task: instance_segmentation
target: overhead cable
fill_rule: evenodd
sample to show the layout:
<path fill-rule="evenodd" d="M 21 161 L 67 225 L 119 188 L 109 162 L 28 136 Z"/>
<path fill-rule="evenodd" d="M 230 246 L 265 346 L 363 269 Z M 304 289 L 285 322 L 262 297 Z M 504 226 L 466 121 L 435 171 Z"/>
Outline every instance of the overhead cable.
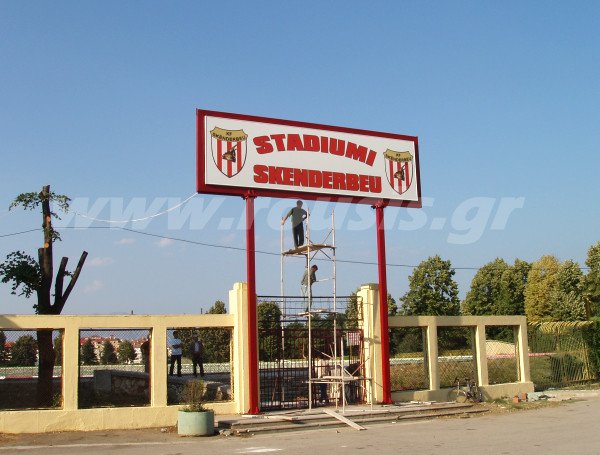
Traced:
<path fill-rule="evenodd" d="M 176 205 L 156 214 L 136 219 L 120 220 L 116 220 L 102 219 L 91 217 L 87 215 L 74 211 L 72 212 L 76 215 L 93 221 L 114 224 L 126 224 L 128 223 L 144 221 L 158 217 L 170 212 L 184 205 L 190 200 L 198 195 L 198 193 L 194 193 L 183 201 Z"/>
<path fill-rule="evenodd" d="M 118 226 L 112 227 L 107 226 L 77 227 L 61 227 L 61 229 L 73 229 L 77 230 L 88 229 L 116 229 L 147 236 L 152 237 L 190 244 L 214 248 L 226 249 L 243 252 L 247 250 L 245 247 L 240 247 L 204 242 L 152 233 L 137 230 Z M 345 260 L 337 258 L 337 262 L 362 265 L 378 265 L 377 261 Z M 14 236 L 36 231 L 41 231 L 43 228 L 37 228 L 24 231 L 0 235 L 0 238 Z M 419 265 L 388 263 L 386 265 L 390 267 L 394 267 L 409 268 L 414 269 Z M 462 267 L 450 266 L 455 270 L 469 270 L 476 271 L 482 268 L 482 266 L 476 267 L 470 266 Z M 259 250 L 255 250 L 255 253 L 260 254 L 274 256 L 280 256 L 280 253 L 269 251 Z M 583 271 L 589 270 L 589 267 L 579 267 Z M 316 259 L 322 261 L 326 259 Z"/>

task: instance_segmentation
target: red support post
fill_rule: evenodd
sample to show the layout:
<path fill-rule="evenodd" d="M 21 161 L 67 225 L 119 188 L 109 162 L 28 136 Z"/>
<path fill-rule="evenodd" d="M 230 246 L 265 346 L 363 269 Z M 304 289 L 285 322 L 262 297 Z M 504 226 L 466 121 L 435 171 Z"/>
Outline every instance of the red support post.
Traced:
<path fill-rule="evenodd" d="M 251 194 L 246 194 L 244 198 L 246 202 L 246 218 L 247 268 L 248 296 L 247 300 L 248 306 L 248 331 L 249 337 L 248 341 L 249 357 L 249 407 L 248 414 L 259 414 L 259 402 L 258 398 L 259 394 L 258 367 L 258 346 L 257 339 L 258 335 L 257 318 L 256 284 L 255 265 L 255 242 L 254 219 L 254 202 L 255 196 Z"/>
<path fill-rule="evenodd" d="M 383 404 L 392 404 L 391 394 L 390 371 L 389 338 L 388 311 L 387 296 L 388 296 L 387 287 L 386 261 L 385 242 L 384 213 L 384 204 L 379 204 L 374 207 L 376 211 L 377 246 L 378 256 L 379 294 L 380 328 L 381 332 L 382 372 Z"/>

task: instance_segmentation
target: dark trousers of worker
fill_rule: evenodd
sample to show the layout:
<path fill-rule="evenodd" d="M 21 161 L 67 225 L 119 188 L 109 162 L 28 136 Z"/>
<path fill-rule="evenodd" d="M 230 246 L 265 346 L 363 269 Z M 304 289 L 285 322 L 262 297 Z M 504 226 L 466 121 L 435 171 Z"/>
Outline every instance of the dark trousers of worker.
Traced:
<path fill-rule="evenodd" d="M 182 356 L 180 355 L 171 355 L 170 370 L 170 375 L 173 375 L 174 371 L 174 366 L 176 362 L 177 364 L 177 376 L 181 376 L 181 360 Z"/>
<path fill-rule="evenodd" d="M 304 236 L 303 223 L 299 223 L 299 224 L 293 227 L 293 233 L 294 243 L 296 248 L 303 245 L 304 243 Z"/>
<path fill-rule="evenodd" d="M 199 366 L 200 376 L 204 378 L 204 374 L 203 361 L 202 355 L 194 355 L 192 359 L 193 365 L 193 372 L 194 376 L 197 376 L 197 366 Z"/>

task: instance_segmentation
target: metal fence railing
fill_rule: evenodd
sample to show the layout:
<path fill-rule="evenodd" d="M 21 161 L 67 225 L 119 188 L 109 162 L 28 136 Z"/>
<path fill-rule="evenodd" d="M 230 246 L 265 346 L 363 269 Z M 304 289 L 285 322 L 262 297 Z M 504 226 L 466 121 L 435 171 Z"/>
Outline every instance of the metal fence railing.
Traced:
<path fill-rule="evenodd" d="M 517 382 L 520 377 L 518 358 L 519 358 L 518 346 L 515 340 L 515 331 L 513 326 L 486 326 L 486 357 L 488 372 L 488 380 L 489 384 L 496 384 Z"/>
<path fill-rule="evenodd" d="M 427 354 L 425 327 L 397 327 L 390 329 L 390 379 L 392 391 L 417 390 L 428 389 L 430 381 Z M 439 327 L 437 331 L 438 355 L 438 371 L 441 388 L 451 387 L 457 378 L 461 380 L 476 380 L 478 371 L 475 353 L 474 327 Z M 489 384 L 511 383 L 519 381 L 518 350 L 513 326 L 487 326 L 485 334 L 486 352 L 486 360 Z"/>
<path fill-rule="evenodd" d="M 477 364 L 475 358 L 474 331 L 473 327 L 438 327 L 438 364 L 440 384 L 440 388 L 451 387 L 455 384 L 455 378 L 474 380 L 477 376 Z"/>
<path fill-rule="evenodd" d="M 62 331 L 47 329 L 38 331 L 34 330 L 5 330 L 0 331 L 0 410 L 9 410 L 58 408 L 62 407 L 62 370 L 60 366 L 62 362 Z M 45 363 L 40 367 L 40 349 L 45 349 L 49 354 L 51 362 Z"/>
<path fill-rule="evenodd" d="M 135 406 L 146 406 L 150 404 L 150 382 L 149 375 L 150 367 L 148 343 L 150 339 L 150 331 L 142 329 L 89 329 L 80 330 L 79 371 L 78 399 L 80 408 Z"/>
<path fill-rule="evenodd" d="M 582 321 L 580 322 L 549 322 L 529 323 L 528 328 L 528 338 L 530 350 L 529 357 L 532 381 L 534 382 L 536 389 L 541 390 L 551 387 L 564 387 L 585 382 L 597 380 L 599 376 L 598 365 L 593 361 L 598 355 L 598 346 L 593 346 L 593 340 L 598 338 L 598 324 L 590 321 Z"/>
<path fill-rule="evenodd" d="M 429 374 L 427 360 L 427 348 L 425 340 L 423 328 L 415 327 L 408 327 L 404 328 L 390 328 L 390 382 L 392 391 L 413 390 L 421 390 L 429 388 Z"/>

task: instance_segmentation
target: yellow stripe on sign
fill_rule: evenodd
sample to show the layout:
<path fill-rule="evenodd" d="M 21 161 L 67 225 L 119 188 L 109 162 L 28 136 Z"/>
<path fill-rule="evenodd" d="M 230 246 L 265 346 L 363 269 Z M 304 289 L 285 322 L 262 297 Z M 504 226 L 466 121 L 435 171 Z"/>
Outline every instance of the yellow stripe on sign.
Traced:
<path fill-rule="evenodd" d="M 392 149 L 387 149 L 384 155 L 385 158 L 396 162 L 407 162 L 412 161 L 413 158 L 409 151 L 404 151 L 400 152 L 391 150 Z"/>
<path fill-rule="evenodd" d="M 229 130 L 217 127 L 216 127 L 210 132 L 212 137 L 221 140 L 230 142 L 234 142 L 245 141 L 248 136 L 243 130 Z"/>

